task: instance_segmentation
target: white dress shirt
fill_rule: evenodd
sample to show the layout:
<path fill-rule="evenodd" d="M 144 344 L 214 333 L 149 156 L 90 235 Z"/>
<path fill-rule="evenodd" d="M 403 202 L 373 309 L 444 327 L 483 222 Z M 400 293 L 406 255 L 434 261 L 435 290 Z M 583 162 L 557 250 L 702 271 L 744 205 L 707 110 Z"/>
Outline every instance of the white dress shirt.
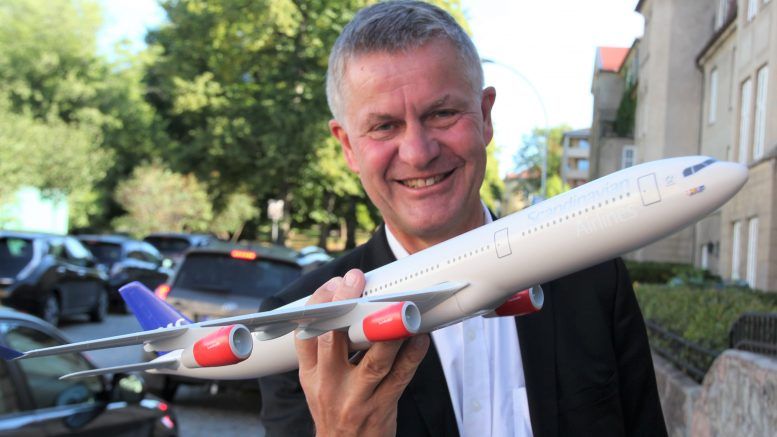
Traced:
<path fill-rule="evenodd" d="M 449 390 L 460 434 L 464 437 L 483 437 L 487 436 L 510 437 L 528 437 L 532 436 L 525 382 L 515 320 L 511 317 L 484 318 L 479 316 L 432 332 L 432 337 L 440 359 Z M 397 260 L 409 255 L 386 225 L 386 231 L 390 248 Z M 490 213 L 484 205 L 485 223 L 493 222 Z"/>

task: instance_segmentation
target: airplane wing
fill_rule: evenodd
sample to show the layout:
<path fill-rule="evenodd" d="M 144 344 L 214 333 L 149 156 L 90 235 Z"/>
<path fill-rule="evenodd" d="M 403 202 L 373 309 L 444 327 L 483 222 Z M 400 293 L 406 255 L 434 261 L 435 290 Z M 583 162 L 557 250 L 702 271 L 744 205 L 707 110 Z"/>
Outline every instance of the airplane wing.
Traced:
<path fill-rule="evenodd" d="M 253 331 L 258 333 L 259 338 L 265 340 L 275 338 L 299 328 L 308 331 L 302 336 L 308 338 L 339 327 L 337 323 L 326 323 L 342 317 L 347 320 L 346 315 L 361 306 L 369 308 L 371 304 L 394 302 L 413 302 L 422 314 L 429 310 L 467 286 L 468 282 L 444 282 L 424 289 L 386 295 L 370 296 L 312 305 L 288 307 L 282 307 L 275 310 L 207 321 L 196 324 L 203 327 L 222 326 L 236 324 L 241 324 Z M 319 328 L 314 327 L 319 324 Z"/>
<path fill-rule="evenodd" d="M 188 347 L 217 327 L 242 324 L 255 333 L 258 339 L 265 340 L 275 338 L 300 328 L 302 338 L 309 338 L 331 330 L 346 328 L 356 320 L 356 315 L 368 313 L 386 303 L 397 302 L 413 302 L 422 314 L 467 286 L 468 282 L 444 282 L 439 284 L 419 290 L 397 293 L 389 295 L 369 296 L 352 299 L 305 306 L 283 307 L 270 311 L 218 319 L 175 327 L 170 327 L 68 344 L 23 352 L 19 352 L 8 349 L 0 349 L 0 358 L 9 359 L 21 359 L 133 345 L 144 344 L 147 350 L 169 351 Z M 125 371 L 146 369 L 121 367 Z"/>
<path fill-rule="evenodd" d="M 121 372 L 123 373 L 128 372 L 141 371 L 155 369 L 170 369 L 179 367 L 180 361 L 176 358 L 163 359 L 165 358 L 154 360 L 155 361 L 132 364 L 108 367 L 76 372 L 64 375 L 59 378 L 60 380 L 71 379 L 77 379 L 106 374 L 111 374 Z"/>
<path fill-rule="evenodd" d="M 122 335 L 61 345 L 45 348 L 31 350 L 11 358 L 13 359 L 22 359 L 76 352 L 95 350 L 141 344 L 173 338 L 184 335 L 188 330 L 191 325 L 168 328 L 162 328 L 151 331 L 145 331 Z"/>

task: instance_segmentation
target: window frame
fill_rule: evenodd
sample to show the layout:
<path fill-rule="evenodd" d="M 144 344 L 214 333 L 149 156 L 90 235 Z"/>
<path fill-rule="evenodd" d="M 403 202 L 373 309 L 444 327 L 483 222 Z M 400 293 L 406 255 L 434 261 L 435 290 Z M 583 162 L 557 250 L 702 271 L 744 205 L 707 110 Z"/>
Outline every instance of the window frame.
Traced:
<path fill-rule="evenodd" d="M 709 94 L 708 117 L 707 122 L 711 125 L 716 123 L 717 115 L 717 110 L 718 106 L 717 103 L 718 97 L 718 71 L 717 67 L 713 67 L 710 73 Z"/>
<path fill-rule="evenodd" d="M 627 145 L 623 146 L 621 156 L 620 169 L 628 168 L 636 165 L 636 147 L 633 145 Z M 627 152 L 631 152 L 631 161 L 630 165 L 626 166 Z"/>
<path fill-rule="evenodd" d="M 757 70 L 756 77 L 754 105 L 754 109 L 753 154 L 753 159 L 758 159 L 763 157 L 765 146 L 766 120 L 766 112 L 768 108 L 767 96 L 768 90 L 768 65 L 764 65 Z"/>
<path fill-rule="evenodd" d="M 742 83 L 740 87 L 740 101 L 739 128 L 738 145 L 739 149 L 738 154 L 739 162 L 743 164 L 747 163 L 750 157 L 750 147 L 751 139 L 750 130 L 752 122 L 752 80 L 749 76 Z"/>

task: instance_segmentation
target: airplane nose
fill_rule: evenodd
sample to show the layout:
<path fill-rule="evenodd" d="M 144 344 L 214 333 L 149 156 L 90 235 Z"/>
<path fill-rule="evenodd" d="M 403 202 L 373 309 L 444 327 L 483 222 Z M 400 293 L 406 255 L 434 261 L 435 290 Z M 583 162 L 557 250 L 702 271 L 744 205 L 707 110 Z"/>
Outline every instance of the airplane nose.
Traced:
<path fill-rule="evenodd" d="M 746 165 L 734 162 L 718 162 L 718 166 L 715 170 L 715 179 L 723 186 L 730 187 L 732 195 L 738 191 L 748 180 L 748 170 Z"/>

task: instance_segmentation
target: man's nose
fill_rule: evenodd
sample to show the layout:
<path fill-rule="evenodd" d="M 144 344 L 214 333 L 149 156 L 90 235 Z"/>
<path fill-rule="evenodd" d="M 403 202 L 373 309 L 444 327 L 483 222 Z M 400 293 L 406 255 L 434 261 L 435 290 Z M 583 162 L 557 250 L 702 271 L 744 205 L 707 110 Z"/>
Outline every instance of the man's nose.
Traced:
<path fill-rule="evenodd" d="M 418 123 L 409 123 L 403 134 L 402 141 L 399 147 L 399 156 L 402 161 L 416 168 L 423 168 L 438 156 L 440 152 L 440 146 L 438 142 L 422 124 Z"/>

